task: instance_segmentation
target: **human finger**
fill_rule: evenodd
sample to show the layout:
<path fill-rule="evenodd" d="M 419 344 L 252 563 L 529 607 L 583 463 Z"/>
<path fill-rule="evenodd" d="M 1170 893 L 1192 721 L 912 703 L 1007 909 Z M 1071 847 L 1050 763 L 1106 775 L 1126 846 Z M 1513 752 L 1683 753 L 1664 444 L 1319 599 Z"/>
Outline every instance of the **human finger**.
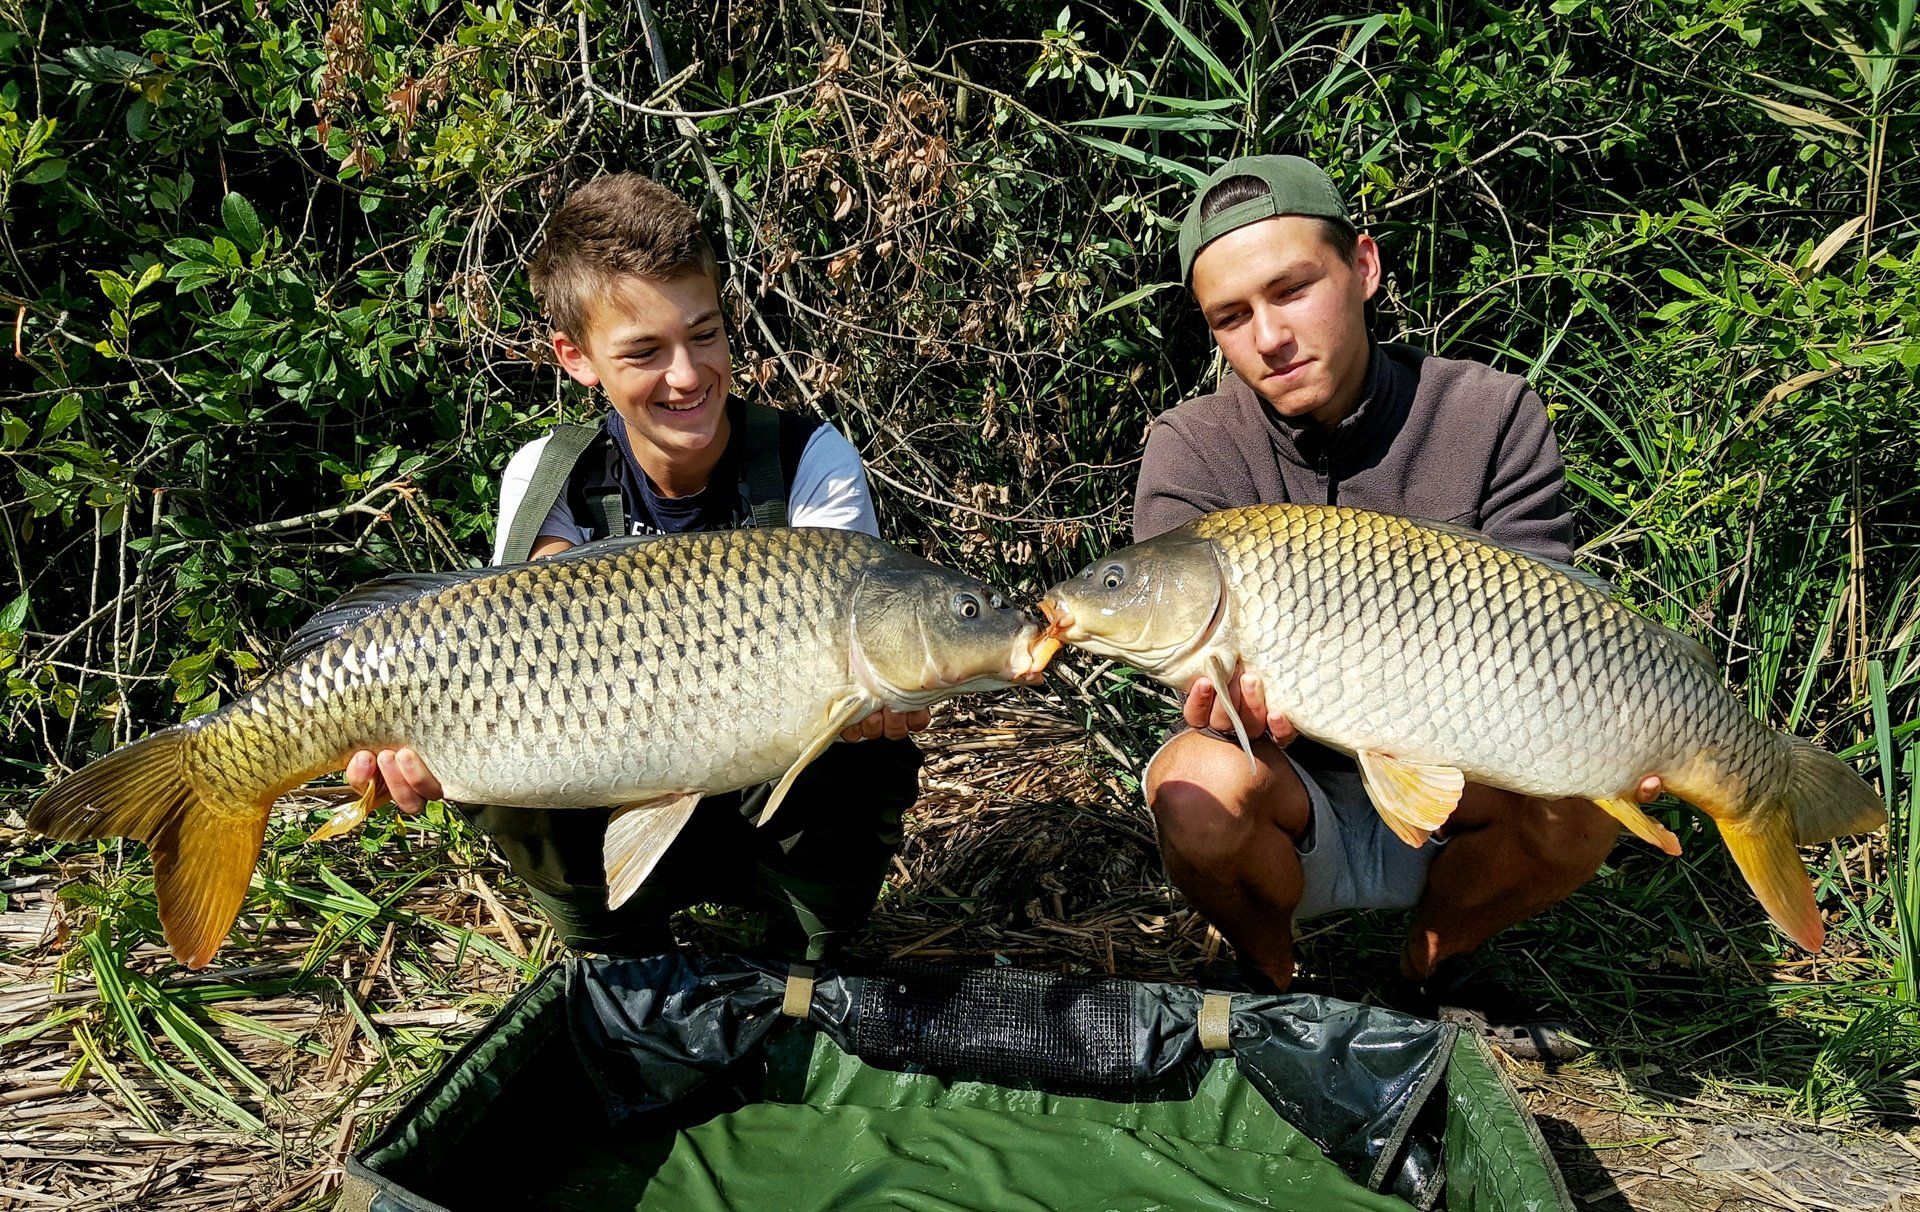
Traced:
<path fill-rule="evenodd" d="M 882 709 L 882 725 L 885 736 L 892 740 L 900 740 L 905 738 L 908 732 L 908 716 L 904 713 L 898 713 L 888 709 Z"/>
<path fill-rule="evenodd" d="M 378 756 L 379 771 L 393 803 L 403 813 L 410 815 L 418 814 L 425 808 L 425 799 L 419 794 L 398 764 L 398 753 L 393 750 L 381 750 Z"/>
<path fill-rule="evenodd" d="M 344 772 L 345 781 L 350 788 L 364 795 L 378 776 L 377 754 L 370 750 L 359 750 L 350 757 Z"/>
<path fill-rule="evenodd" d="M 1267 711 L 1263 679 L 1256 673 L 1242 671 L 1237 680 L 1239 693 L 1237 706 L 1243 722 L 1248 728 L 1251 735 L 1256 736 L 1267 718 Z"/>
<path fill-rule="evenodd" d="M 1201 678 L 1193 683 L 1183 704 L 1182 711 L 1184 721 L 1195 730 L 1210 727 L 1210 718 L 1215 696 L 1214 687 L 1209 679 Z"/>
<path fill-rule="evenodd" d="M 1278 746 L 1285 748 L 1298 738 L 1298 733 L 1290 719 L 1283 712 L 1270 712 L 1267 717 L 1268 734 Z"/>

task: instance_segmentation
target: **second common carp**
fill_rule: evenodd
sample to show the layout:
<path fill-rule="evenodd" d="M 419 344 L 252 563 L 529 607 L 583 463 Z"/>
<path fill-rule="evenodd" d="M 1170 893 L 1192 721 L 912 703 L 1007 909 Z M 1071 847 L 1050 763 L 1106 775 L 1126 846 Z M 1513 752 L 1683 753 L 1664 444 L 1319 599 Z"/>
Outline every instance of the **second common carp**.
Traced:
<path fill-rule="evenodd" d="M 412 746 L 456 801 L 536 807 L 622 806 L 608 827 L 605 854 L 610 901 L 617 905 L 637 888 L 703 796 L 777 780 L 761 819 L 773 813 L 796 775 L 848 726 L 881 707 L 910 711 L 959 693 L 1036 681 L 1057 643 L 985 585 L 852 531 L 772 528 L 604 541 L 527 565 L 452 573 L 401 575 L 351 593 L 302 627 L 262 685 L 219 710 L 113 751 L 45 792 L 27 814 L 30 828 L 64 840 L 125 836 L 147 841 L 154 859 L 160 917 L 173 955 L 191 968 L 208 963 L 241 907 L 275 798 L 314 777 L 341 768 L 355 750 Z M 340 834 L 363 821 L 378 789 L 338 812 L 315 836 Z"/>
<path fill-rule="evenodd" d="M 1762 905 L 1788 935 L 1811 951 L 1825 933 L 1797 847 L 1879 828 L 1886 820 L 1880 797 L 1844 761 L 1756 720 L 1728 691 L 1711 656 L 1697 642 L 1626 609 L 1602 584 L 1570 568 L 1511 551 L 1463 529 L 1333 506 L 1268 505 L 1219 511 L 1096 561 L 1042 599 L 1054 637 L 1096 654 L 1118 658 L 1183 692 L 1204 675 L 1225 694 L 1236 668 L 1259 674 L 1269 703 L 1304 734 L 1355 756 L 1370 798 L 1397 836 L 1416 846 L 1448 819 L 1467 780 L 1544 798 L 1589 798 L 1644 840 L 1676 855 L 1678 840 L 1639 808 L 1632 791 L 1650 774 L 1711 817 Z"/>

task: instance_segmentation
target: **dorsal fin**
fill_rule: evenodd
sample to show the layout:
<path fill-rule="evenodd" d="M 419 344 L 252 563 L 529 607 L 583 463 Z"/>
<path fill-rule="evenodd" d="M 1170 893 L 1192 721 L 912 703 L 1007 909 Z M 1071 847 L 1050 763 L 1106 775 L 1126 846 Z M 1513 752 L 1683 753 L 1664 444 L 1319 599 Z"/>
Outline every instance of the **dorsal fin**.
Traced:
<path fill-rule="evenodd" d="M 546 564 L 561 563 L 610 555 L 670 536 L 658 534 L 613 536 L 574 546 L 556 554 L 542 557 L 533 563 Z M 718 533 L 714 532 L 695 532 L 700 533 Z"/>
<path fill-rule="evenodd" d="M 1611 597 L 1618 595 L 1617 587 L 1604 578 L 1564 562 L 1552 559 L 1502 542 L 1474 529 L 1456 523 L 1433 521 L 1422 519 L 1409 519 L 1420 527 L 1456 537 L 1470 539 L 1520 558 L 1538 563 Z"/>
<path fill-rule="evenodd" d="M 389 607 L 414 600 L 453 585 L 500 573 L 502 569 L 493 566 L 449 572 L 409 572 L 390 575 L 357 586 L 307 620 L 292 636 L 280 654 L 277 665 L 283 667 L 292 664 L 367 617 Z"/>
<path fill-rule="evenodd" d="M 1723 668 L 1710 651 L 1700 640 L 1672 628 L 1661 625 L 1667 639 L 1674 648 L 1686 656 L 1713 671 L 1716 676 L 1724 676 Z"/>

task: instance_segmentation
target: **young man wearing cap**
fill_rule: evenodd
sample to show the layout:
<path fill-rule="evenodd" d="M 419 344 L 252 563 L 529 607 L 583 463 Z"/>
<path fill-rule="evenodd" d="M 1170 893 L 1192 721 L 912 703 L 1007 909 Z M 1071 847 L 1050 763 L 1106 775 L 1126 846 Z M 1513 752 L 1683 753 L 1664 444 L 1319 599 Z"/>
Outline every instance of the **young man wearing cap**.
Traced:
<path fill-rule="evenodd" d="M 1476 362 L 1430 356 L 1411 346 L 1373 341 L 1366 311 L 1381 279 L 1380 250 L 1351 220 L 1327 174 L 1298 156 L 1257 156 L 1228 162 L 1201 186 L 1179 232 L 1181 272 L 1231 370 L 1216 391 L 1162 414 L 1150 430 L 1138 482 L 1133 525 L 1138 542 L 1213 510 L 1262 503 L 1337 504 L 1472 527 L 1499 543 L 1555 560 L 1570 558 L 1571 518 L 1562 497 L 1564 468 L 1543 403 L 1523 379 Z M 1616 822 L 1586 800 L 1544 801 L 1471 784 L 1441 835 L 1416 851 L 1397 840 L 1369 804 L 1352 759 L 1296 735 L 1285 717 L 1267 710 L 1258 678 L 1238 674 L 1228 691 L 1257 740 L 1258 776 L 1239 753 L 1218 689 L 1204 679 L 1191 689 L 1182 712 L 1188 727 L 1169 738 L 1147 769 L 1146 793 L 1172 880 L 1233 945 L 1245 967 L 1284 989 L 1294 973 L 1292 922 L 1344 908 L 1407 908 L 1413 920 L 1388 999 L 1404 1008 L 1460 1021 L 1516 1055 L 1568 1057 L 1582 1048 L 1569 1028 L 1519 1001 L 1479 946 L 1495 933 L 1565 899 L 1595 873 L 1616 839 Z"/>

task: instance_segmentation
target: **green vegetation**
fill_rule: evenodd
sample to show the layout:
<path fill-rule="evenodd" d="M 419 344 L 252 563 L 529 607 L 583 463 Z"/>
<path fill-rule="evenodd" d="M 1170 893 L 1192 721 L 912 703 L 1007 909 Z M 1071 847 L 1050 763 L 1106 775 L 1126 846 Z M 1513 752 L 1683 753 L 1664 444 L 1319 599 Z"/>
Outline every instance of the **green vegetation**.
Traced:
<path fill-rule="evenodd" d="M 1673 862 L 1631 848 L 1590 890 L 1521 933 L 1545 983 L 1616 1035 L 1601 1061 L 1756 1093 L 1818 1117 L 1901 1108 L 1920 1063 L 1920 543 L 1920 419 L 1920 154 L 1914 0 L 1830 8 L 1814 0 L 1420 4 L 1343 12 L 1214 0 L 949 5 L 913 0 L 872 13 L 798 0 L 665 12 L 650 51 L 644 4 L 406 0 L 111 0 L 89 5 L 0 2 L 0 308 L 13 369 L 0 387 L 0 671 L 6 676 L 4 781 L 20 804 L 55 768 L 239 694 L 299 620 L 355 582 L 392 570 L 476 563 L 488 549 L 496 474 L 518 444 L 595 406 L 548 364 L 519 266 L 560 192 L 601 169 L 641 168 L 700 198 L 724 247 L 741 384 L 832 418 L 867 454 L 890 537 L 1028 591 L 1120 537 L 1147 420 L 1211 382 L 1210 345 L 1172 273 L 1172 225 L 1200 171 L 1241 150 L 1301 151 L 1327 163 L 1384 244 L 1390 271 L 1378 331 L 1530 375 L 1556 412 L 1590 562 L 1652 613 L 1706 641 L 1757 712 L 1854 758 L 1894 810 L 1886 838 L 1829 847 L 1817 870 L 1834 929 L 1826 957 L 1809 962 L 1767 928 L 1698 818 L 1671 810 L 1688 855 Z M 244 1126 L 273 1095 L 211 1035 L 223 985 L 164 995 L 124 957 L 157 932 L 143 859 L 108 848 L 66 965 L 93 970 L 109 1013 L 67 1005 L 36 1030 L 70 1030 L 93 1066 L 147 1065 L 201 1115 Z M 394 824 L 321 856 L 279 824 L 233 962 L 281 915 L 322 924 L 308 973 L 347 938 L 372 951 L 406 892 L 473 849 L 449 823 L 395 859 L 375 849 Z M 1167 709 L 1110 675 L 1099 727 L 1138 753 Z M 0 875 L 36 871 L 72 851 L 22 839 L 0 854 Z M 447 979 L 420 941 L 394 944 L 426 983 Z M 418 1074 L 439 1054 L 425 1038 L 391 1062 Z"/>

